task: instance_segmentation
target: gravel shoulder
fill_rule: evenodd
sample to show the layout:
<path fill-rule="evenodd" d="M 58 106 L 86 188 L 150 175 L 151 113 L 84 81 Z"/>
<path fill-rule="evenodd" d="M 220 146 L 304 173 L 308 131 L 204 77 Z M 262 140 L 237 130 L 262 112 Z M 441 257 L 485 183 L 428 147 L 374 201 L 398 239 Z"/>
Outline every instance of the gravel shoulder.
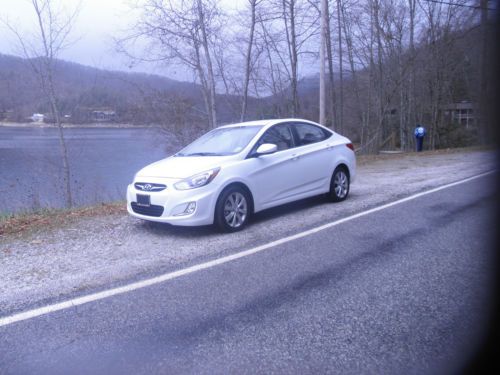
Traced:
<path fill-rule="evenodd" d="M 87 293 L 165 272 L 231 253 L 236 252 L 314 227 L 418 192 L 485 172 L 497 169 L 497 153 L 493 151 L 474 151 L 468 152 L 406 154 L 359 162 L 357 178 L 352 185 L 349 199 L 339 204 L 330 204 L 321 197 L 317 197 L 258 213 L 252 223 L 242 232 L 226 235 L 217 233 L 210 227 L 185 228 L 141 221 L 122 213 L 109 215 L 77 218 L 59 227 L 40 228 L 20 235 L 4 235 L 0 240 L 0 316 L 74 296 Z"/>

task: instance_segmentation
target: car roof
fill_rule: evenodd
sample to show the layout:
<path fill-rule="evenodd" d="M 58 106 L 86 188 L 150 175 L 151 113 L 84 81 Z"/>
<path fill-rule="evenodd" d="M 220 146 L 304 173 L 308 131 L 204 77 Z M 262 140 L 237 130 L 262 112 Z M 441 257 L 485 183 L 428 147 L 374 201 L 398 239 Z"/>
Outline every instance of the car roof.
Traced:
<path fill-rule="evenodd" d="M 288 122 L 297 122 L 308 123 L 318 125 L 318 124 L 308 120 L 297 118 L 286 118 L 282 119 L 265 119 L 261 120 L 249 121 L 246 122 L 229 124 L 221 126 L 220 128 L 238 127 L 247 126 L 269 126 L 273 125 L 277 123 Z"/>
<path fill-rule="evenodd" d="M 269 120 L 258 120 L 254 121 L 249 121 L 245 122 L 228 124 L 219 127 L 222 128 L 238 127 L 247 126 L 264 126 L 269 124 Z"/>

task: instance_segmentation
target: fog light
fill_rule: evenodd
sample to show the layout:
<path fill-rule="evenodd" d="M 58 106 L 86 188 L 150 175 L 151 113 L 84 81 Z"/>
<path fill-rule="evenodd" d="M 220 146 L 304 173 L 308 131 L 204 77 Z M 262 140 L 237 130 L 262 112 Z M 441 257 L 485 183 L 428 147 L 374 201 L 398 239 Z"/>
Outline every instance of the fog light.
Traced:
<path fill-rule="evenodd" d="M 194 212 L 196 209 L 196 202 L 192 202 L 188 203 L 184 212 L 186 215 L 194 213 Z"/>
<path fill-rule="evenodd" d="M 172 211 L 172 215 L 175 216 L 183 216 L 190 215 L 194 213 L 196 209 L 196 202 L 187 202 L 189 203 L 184 203 L 176 206 Z"/>

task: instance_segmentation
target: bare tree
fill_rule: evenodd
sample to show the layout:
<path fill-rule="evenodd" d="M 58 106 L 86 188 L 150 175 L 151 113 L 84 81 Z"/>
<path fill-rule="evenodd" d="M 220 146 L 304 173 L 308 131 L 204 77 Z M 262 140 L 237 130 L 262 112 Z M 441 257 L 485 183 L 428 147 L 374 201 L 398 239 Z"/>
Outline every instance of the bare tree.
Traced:
<path fill-rule="evenodd" d="M 212 127 L 216 127 L 217 123 L 216 106 L 216 95 L 214 73 L 210 51 L 208 31 L 208 25 L 207 21 L 210 20 L 210 15 L 205 14 L 210 11 L 201 0 L 197 0 L 196 6 L 198 19 L 196 25 L 199 29 L 201 34 L 201 43 L 205 57 L 207 76 L 207 84 L 209 93 L 208 97 L 209 107 L 209 122 Z M 211 4 L 213 8 L 210 10 L 215 11 L 214 7 L 215 4 Z M 195 45 L 199 40 L 195 38 Z"/>
<path fill-rule="evenodd" d="M 282 0 L 283 12 L 283 19 L 285 24 L 285 28 L 288 53 L 290 64 L 292 101 L 292 117 L 296 117 L 299 112 L 299 101 L 297 88 L 298 80 L 298 54 L 296 28 L 296 0 Z"/>
<path fill-rule="evenodd" d="M 356 119 L 361 128 L 360 131 L 360 142 L 363 144 L 365 128 L 366 123 L 364 119 L 365 113 L 361 99 L 361 94 L 358 79 L 358 74 L 355 59 L 355 55 L 353 38 L 352 23 L 356 23 L 356 17 L 352 14 L 346 15 L 347 11 L 345 6 L 345 2 L 343 2 L 343 6 L 341 7 L 342 25 L 344 33 L 344 38 L 346 45 L 348 61 L 349 61 L 350 74 L 352 78 L 352 88 L 354 92 L 354 97 L 356 113 Z"/>
<path fill-rule="evenodd" d="M 262 61 L 256 60 L 259 65 L 258 74 L 255 79 L 263 89 L 270 92 L 274 99 L 274 104 L 273 112 L 275 116 L 280 117 L 284 115 L 283 111 L 280 104 L 284 99 L 287 81 L 285 77 L 289 76 L 288 66 L 281 53 L 279 53 L 280 33 L 273 33 L 267 22 L 270 21 L 260 13 L 257 20 L 259 28 L 257 33 L 261 42 L 258 46 L 263 52 L 259 54 Z"/>
<path fill-rule="evenodd" d="M 328 4 L 327 0 L 321 0 L 321 7 L 320 14 L 321 18 L 320 49 L 320 69 L 319 102 L 319 124 L 325 124 L 326 114 L 326 110 L 325 99 L 326 95 L 325 72 L 325 60 L 326 38 L 330 36 L 326 34 L 327 29 L 326 26 L 329 21 L 328 8 Z"/>
<path fill-rule="evenodd" d="M 416 125 L 416 120 L 414 104 L 415 102 L 415 61 L 416 57 L 415 42 L 415 34 L 416 12 L 416 6 L 417 0 L 408 0 L 409 18 L 409 57 L 408 61 L 409 65 L 408 88 L 408 120 L 410 127 Z M 408 137 L 407 141 L 407 145 L 409 145 L 411 141 L 412 137 Z"/>
<path fill-rule="evenodd" d="M 65 189 L 65 199 L 67 207 L 71 207 L 73 203 L 67 145 L 64 134 L 59 106 L 59 100 L 54 79 L 56 60 L 60 53 L 71 44 L 69 37 L 80 8 L 79 4 L 72 12 L 67 12 L 54 0 L 30 0 L 36 17 L 37 31 L 31 38 L 21 33 L 18 29 L 8 22 L 6 22 L 7 27 L 15 34 L 24 55 L 35 74 L 44 95 L 48 98 L 53 119 L 57 127 L 59 139 Z"/>
<path fill-rule="evenodd" d="M 342 31 L 342 0 L 337 0 L 337 16 L 338 38 L 338 44 L 339 66 L 339 95 L 338 118 L 338 122 L 337 126 L 340 131 L 343 131 L 343 123 L 344 101 L 344 95 L 343 72 L 343 54 Z"/>
<path fill-rule="evenodd" d="M 215 0 L 145 0 L 137 5 L 141 13 L 141 17 L 131 30 L 128 36 L 117 40 L 118 50 L 128 56 L 134 61 L 158 62 L 166 64 L 179 64 L 194 71 L 196 79 L 201 85 L 209 127 L 213 129 L 217 124 L 216 87 L 214 61 L 214 42 L 222 27 L 222 14 Z M 142 43 L 147 43 L 147 48 L 140 54 L 129 52 Z"/>
<path fill-rule="evenodd" d="M 336 121 L 334 121 L 337 112 L 336 107 L 337 104 L 335 86 L 334 72 L 333 59 L 333 51 L 331 39 L 330 16 L 329 7 L 327 1 L 326 7 L 326 11 L 328 14 L 328 21 L 326 24 L 326 49 L 328 65 L 329 93 L 329 112 L 330 116 L 329 125 L 333 128 L 331 129 L 336 129 Z"/>
<path fill-rule="evenodd" d="M 491 83 L 489 83 L 489 78 L 491 74 L 490 62 L 491 56 L 489 52 L 489 45 L 493 39 L 489 34 L 491 34 L 488 16 L 488 0 L 479 0 L 480 10 L 481 45 L 480 60 L 481 67 L 480 84 L 479 93 L 480 91 L 479 102 L 479 119 L 482 125 L 481 128 L 482 130 L 480 135 L 483 141 L 486 142 L 488 134 L 487 130 L 489 130 L 491 126 L 491 120 L 492 116 L 488 116 L 488 106 L 490 99 Z"/>
<path fill-rule="evenodd" d="M 325 50 L 319 49 L 325 53 L 328 64 L 328 110 L 325 102 L 324 124 L 321 120 L 321 93 L 320 96 L 320 123 L 326 126 L 329 126 L 333 129 L 337 129 L 339 121 L 338 122 L 337 100 L 335 88 L 336 86 L 335 82 L 334 69 L 331 24 L 332 18 L 329 9 L 329 0 L 325 1 L 321 0 L 321 5 L 319 8 L 315 0 L 309 0 L 309 4 L 315 8 L 321 17 L 321 34 L 324 35 L 324 46 Z M 320 70 L 320 86 L 322 81 L 321 76 L 324 72 Z M 326 91 L 324 100 L 326 101 Z M 326 81 L 325 83 L 325 92 L 326 90 Z M 322 59 L 320 55 L 320 60 Z M 320 88 L 320 93 L 322 89 Z"/>
<path fill-rule="evenodd" d="M 458 58 L 454 33 L 464 25 L 462 6 L 466 0 L 458 0 L 453 4 L 429 1 L 405 0 L 338 0 L 330 16 L 328 9 L 322 12 L 330 17 L 326 25 L 326 58 L 328 62 L 329 88 L 327 116 L 336 117 L 334 123 L 337 130 L 359 137 L 364 150 L 376 151 L 385 145 L 408 150 L 413 140 L 411 130 L 416 121 L 423 119 L 428 122 L 430 147 L 437 147 L 443 120 L 443 106 L 455 99 L 453 94 L 458 69 L 461 73 L 464 65 Z M 225 90 L 225 108 L 231 107 L 231 114 L 242 121 L 252 113 L 259 113 L 251 105 L 258 102 L 250 99 L 252 95 L 259 97 L 271 94 L 272 111 L 267 104 L 260 105 L 261 115 L 290 116 L 316 116 L 315 104 L 300 96 L 299 85 L 308 52 L 317 59 L 319 28 L 319 0 L 247 0 L 245 11 L 240 13 L 236 26 L 222 28 L 224 18 L 215 0 L 145 0 L 141 4 L 142 18 L 130 40 L 136 37 L 143 37 L 155 46 L 143 60 L 177 63 L 192 69 L 202 89 L 206 112 L 211 128 L 217 123 L 216 88 Z M 330 125 L 329 120 L 321 116 L 324 122 Z"/>
<path fill-rule="evenodd" d="M 266 52 L 266 58 L 268 62 L 268 70 L 272 64 L 274 72 L 274 82 L 281 86 L 281 83 L 286 83 L 281 90 L 280 96 L 286 95 L 289 99 L 285 115 L 297 116 L 300 114 L 300 102 L 298 90 L 299 76 L 299 65 L 302 56 L 308 54 L 317 57 L 318 51 L 316 43 L 310 42 L 314 37 L 319 36 L 319 11 L 311 12 L 312 4 L 306 0 L 275 0 L 262 3 L 258 19 L 263 38 L 263 48 Z"/>
<path fill-rule="evenodd" d="M 424 86 L 420 88 L 423 94 L 419 99 L 420 105 L 425 105 L 428 110 L 427 118 L 429 131 L 429 148 L 434 149 L 439 141 L 439 128 L 442 121 L 443 112 L 442 107 L 453 100 L 451 92 L 457 70 L 462 64 L 456 55 L 456 48 L 457 40 L 453 34 L 454 29 L 458 28 L 460 24 L 465 19 L 462 6 L 427 2 L 418 2 L 423 14 L 423 21 L 426 27 L 421 43 L 427 50 L 429 54 L 428 60 L 421 73 L 422 77 L 421 82 Z"/>
<path fill-rule="evenodd" d="M 252 51 L 254 44 L 255 35 L 256 15 L 256 8 L 260 1 L 256 0 L 248 0 L 248 4 L 250 8 L 250 24 L 248 40 L 247 49 L 245 57 L 245 70 L 243 86 L 241 115 L 240 120 L 244 121 L 246 115 L 247 109 L 248 95 L 250 79 L 252 71 Z"/>

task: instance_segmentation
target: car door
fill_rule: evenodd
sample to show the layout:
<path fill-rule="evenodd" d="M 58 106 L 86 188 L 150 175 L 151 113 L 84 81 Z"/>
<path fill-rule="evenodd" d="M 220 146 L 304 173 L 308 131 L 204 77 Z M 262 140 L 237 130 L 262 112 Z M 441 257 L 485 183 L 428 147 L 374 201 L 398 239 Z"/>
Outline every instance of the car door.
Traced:
<path fill-rule="evenodd" d="M 302 179 L 297 167 L 296 151 L 292 132 L 287 124 L 277 124 L 268 129 L 254 146 L 249 158 L 250 167 L 248 173 L 249 181 L 251 181 L 251 188 L 254 194 L 254 198 L 257 209 L 261 209 L 266 208 L 292 200 L 299 190 L 302 183 Z M 277 152 L 267 155 L 263 155 L 256 157 L 252 157 L 252 153 L 263 143 L 276 144 L 278 148 Z"/>
<path fill-rule="evenodd" d="M 331 133 L 320 127 L 312 124 L 298 123 L 291 123 L 290 127 L 293 132 L 296 147 L 297 167 L 300 172 L 302 180 L 301 189 L 300 193 L 307 195 L 319 194 L 328 190 L 332 172 L 331 168 L 333 156 L 332 155 L 333 151 L 327 140 L 332 137 Z"/>

